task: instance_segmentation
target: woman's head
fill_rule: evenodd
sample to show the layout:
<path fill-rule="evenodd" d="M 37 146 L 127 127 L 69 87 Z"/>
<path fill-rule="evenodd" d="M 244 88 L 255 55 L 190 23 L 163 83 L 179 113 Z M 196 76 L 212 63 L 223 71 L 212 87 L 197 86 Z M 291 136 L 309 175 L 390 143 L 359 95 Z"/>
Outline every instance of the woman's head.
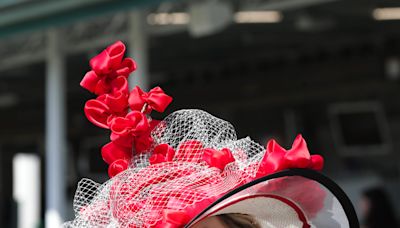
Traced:
<path fill-rule="evenodd" d="M 211 216 L 203 220 L 202 220 L 193 226 L 193 228 L 261 228 L 261 227 L 255 219 L 256 218 L 246 214 L 232 213 L 230 214 L 224 214 L 213 216 Z"/>

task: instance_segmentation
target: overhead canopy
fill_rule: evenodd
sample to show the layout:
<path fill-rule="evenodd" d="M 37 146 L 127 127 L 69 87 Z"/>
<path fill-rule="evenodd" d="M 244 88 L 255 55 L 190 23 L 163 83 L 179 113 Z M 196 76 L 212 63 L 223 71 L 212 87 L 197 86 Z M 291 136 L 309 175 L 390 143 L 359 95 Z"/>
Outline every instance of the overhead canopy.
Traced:
<path fill-rule="evenodd" d="M 135 8 L 142 7 L 146 5 L 155 4 L 166 0 L 84 0 L 60 0 L 56 1 L 52 0 L 33 0 L 31 1 L 25 1 L 20 3 L 10 4 L 8 6 L 0 7 L 0 37 L 6 36 L 21 32 L 26 32 L 40 29 L 44 29 L 48 27 L 62 25 L 75 22 L 83 19 L 117 11 L 129 10 Z"/>

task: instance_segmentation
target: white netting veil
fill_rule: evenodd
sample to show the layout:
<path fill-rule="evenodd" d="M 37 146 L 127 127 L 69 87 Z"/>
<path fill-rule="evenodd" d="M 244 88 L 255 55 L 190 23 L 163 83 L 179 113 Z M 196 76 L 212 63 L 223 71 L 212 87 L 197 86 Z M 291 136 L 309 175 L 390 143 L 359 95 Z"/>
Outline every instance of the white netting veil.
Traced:
<path fill-rule="evenodd" d="M 244 183 L 255 175 L 258 163 L 266 149 L 248 138 L 238 140 L 233 126 L 229 123 L 200 110 L 181 110 L 171 114 L 162 121 L 151 133 L 155 146 L 161 144 L 168 144 L 176 151 L 173 161 L 154 164 L 148 163 L 151 152 L 138 155 L 133 158 L 129 168 L 103 184 L 98 184 L 88 179 L 80 180 L 74 199 L 75 219 L 62 225 L 67 227 L 158 227 L 166 211 L 180 211 L 185 210 L 187 214 L 193 216 L 226 192 Z M 227 148 L 232 152 L 235 162 L 230 163 L 222 170 L 210 166 L 203 160 L 204 148 L 220 149 Z"/>

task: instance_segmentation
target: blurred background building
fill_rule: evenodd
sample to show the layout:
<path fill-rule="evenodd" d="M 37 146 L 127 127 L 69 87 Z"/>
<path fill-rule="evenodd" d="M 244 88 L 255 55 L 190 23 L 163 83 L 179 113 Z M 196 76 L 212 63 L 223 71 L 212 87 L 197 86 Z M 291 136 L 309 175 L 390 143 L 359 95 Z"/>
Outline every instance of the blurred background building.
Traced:
<path fill-rule="evenodd" d="M 1 227 L 50 227 L 73 216 L 72 201 L 77 181 L 85 176 L 101 182 L 107 180 L 106 167 L 100 156 L 100 146 L 108 142 L 107 134 L 88 122 L 83 113 L 84 102 L 93 96 L 79 86 L 80 80 L 89 69 L 88 60 L 117 39 L 124 41 L 129 49 L 128 54 L 138 62 L 138 69 L 133 75 L 132 84 L 141 84 L 144 88 L 159 85 L 175 99 L 167 113 L 183 108 L 200 108 L 229 121 L 236 127 L 239 136 L 249 136 L 263 144 L 273 136 L 288 147 L 298 132 L 307 139 L 311 151 L 322 154 L 327 162 L 323 172 L 332 177 L 346 190 L 356 205 L 364 188 L 382 184 L 387 190 L 399 216 L 400 209 L 400 153 L 400 2 L 393 0 L 192 0 L 188 1 L 136 0 L 1 0 L 0 5 L 0 221 Z"/>

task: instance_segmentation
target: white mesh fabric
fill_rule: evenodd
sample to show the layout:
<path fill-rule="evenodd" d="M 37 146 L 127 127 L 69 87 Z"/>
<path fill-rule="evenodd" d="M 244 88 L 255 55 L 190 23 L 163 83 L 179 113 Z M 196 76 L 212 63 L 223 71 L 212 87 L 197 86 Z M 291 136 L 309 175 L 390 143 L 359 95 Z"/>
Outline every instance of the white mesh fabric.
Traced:
<path fill-rule="evenodd" d="M 165 211 L 184 211 L 192 219 L 209 205 L 231 190 L 250 181 L 254 180 L 259 164 L 265 153 L 265 148 L 248 138 L 238 140 L 231 124 L 200 110 L 182 110 L 173 113 L 163 120 L 151 133 L 155 143 L 150 151 L 133 157 L 128 169 L 102 184 L 98 184 L 88 179 L 84 179 L 79 182 L 74 201 L 75 220 L 64 223 L 63 227 L 75 228 L 96 227 L 127 227 L 131 228 L 144 227 L 164 227 L 163 222 Z M 290 176 L 277 178 L 259 183 L 240 192 L 238 195 L 260 193 L 265 193 L 277 195 L 294 202 L 304 213 L 311 227 L 348 227 L 348 223 L 342 207 L 333 194 L 317 182 L 303 177 Z M 210 148 L 218 150 L 225 148 L 229 149 L 235 158 L 235 162 L 230 163 L 222 170 L 211 166 L 203 160 L 204 148 Z M 268 208 L 274 211 L 284 211 L 289 208 L 272 203 L 264 208 L 256 208 L 257 213 L 251 213 L 251 209 L 246 209 L 245 214 L 252 214 L 266 227 L 280 227 L 282 216 L 275 216 Z M 167 144 L 174 148 L 175 154 L 173 161 L 150 164 L 149 159 L 154 148 L 160 144 Z M 204 216 L 213 215 L 213 208 L 223 205 L 232 198 L 228 198 L 206 212 Z M 297 226 L 299 221 L 283 219 L 286 227 Z M 294 213 L 287 213 L 288 217 Z M 272 220 L 268 215 L 275 217 Z"/>
<path fill-rule="evenodd" d="M 237 140 L 235 130 L 231 124 L 200 110 L 182 110 L 173 113 L 167 117 L 153 130 L 152 134 L 155 144 L 167 143 L 175 149 L 174 161 L 150 165 L 148 161 L 148 155 L 135 156 L 128 169 L 101 185 L 95 183 L 87 179 L 80 180 L 74 200 L 75 219 L 64 224 L 64 227 L 153 227 L 163 219 L 163 213 L 164 209 L 180 210 L 199 205 L 198 209 L 206 206 L 223 194 L 254 177 L 256 165 L 262 157 L 265 150 L 262 146 L 252 141 L 248 138 Z M 211 148 L 216 149 L 229 148 L 237 161 L 226 166 L 223 172 L 216 168 L 209 167 L 202 159 L 203 153 L 203 148 Z"/>

